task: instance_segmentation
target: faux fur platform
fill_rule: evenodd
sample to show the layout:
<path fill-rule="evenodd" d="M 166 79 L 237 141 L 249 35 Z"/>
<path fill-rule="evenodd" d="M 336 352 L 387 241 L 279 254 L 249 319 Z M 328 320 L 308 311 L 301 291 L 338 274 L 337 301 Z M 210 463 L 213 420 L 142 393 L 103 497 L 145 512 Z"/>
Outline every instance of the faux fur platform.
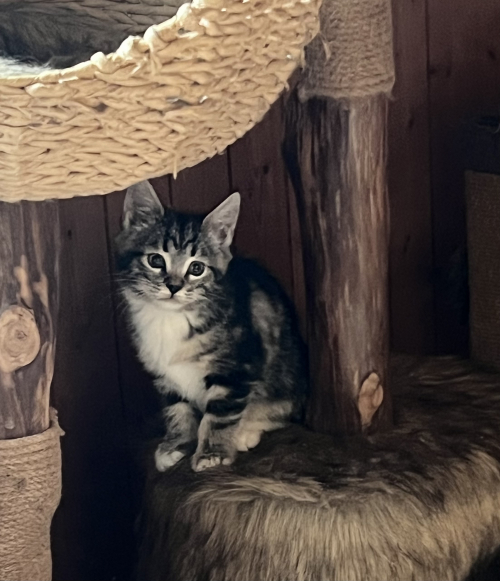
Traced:
<path fill-rule="evenodd" d="M 500 545 L 500 375 L 479 370 L 469 363 L 447 358 L 419 361 L 398 357 L 392 366 L 397 426 L 391 433 L 347 441 L 314 434 L 298 427 L 267 435 L 255 451 L 239 455 L 237 464 L 195 475 L 186 460 L 165 475 L 151 470 L 141 524 L 141 545 L 138 578 L 143 581 L 455 581 L 468 578 L 472 569 L 489 560 Z M 471 575 L 469 579 L 488 578 Z"/>

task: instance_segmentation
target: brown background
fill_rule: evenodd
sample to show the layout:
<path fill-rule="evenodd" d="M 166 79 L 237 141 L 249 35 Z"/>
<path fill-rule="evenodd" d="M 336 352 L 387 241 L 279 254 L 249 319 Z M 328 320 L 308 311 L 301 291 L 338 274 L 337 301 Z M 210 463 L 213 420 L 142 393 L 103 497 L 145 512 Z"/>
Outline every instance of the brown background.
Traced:
<path fill-rule="evenodd" d="M 397 80 L 389 117 L 389 189 L 392 225 L 390 257 L 391 327 L 393 348 L 414 353 L 453 352 L 467 353 L 467 328 L 449 303 L 447 286 L 441 284 L 452 255 L 465 241 L 463 178 L 459 135 L 461 123 L 480 112 L 497 113 L 500 100 L 500 3 L 496 0 L 394 0 L 395 42 Z M 112 279 L 112 239 L 118 228 L 123 194 L 60 201 L 63 246 L 61 270 L 61 301 L 53 401 L 66 434 L 63 440 L 63 498 L 53 523 L 54 581 L 93 581 L 124 580 L 130 575 L 133 559 L 133 518 L 136 493 L 135 458 L 148 407 L 147 381 L 134 358 L 123 325 Z M 153 181 L 163 200 L 178 209 L 207 212 L 234 190 L 242 192 L 242 213 L 236 240 L 238 251 L 260 259 L 281 281 L 297 305 L 304 326 L 304 298 L 300 240 L 295 202 L 280 155 L 282 104 L 278 102 L 262 123 L 222 155 L 181 173 L 176 180 L 167 177 Z"/>

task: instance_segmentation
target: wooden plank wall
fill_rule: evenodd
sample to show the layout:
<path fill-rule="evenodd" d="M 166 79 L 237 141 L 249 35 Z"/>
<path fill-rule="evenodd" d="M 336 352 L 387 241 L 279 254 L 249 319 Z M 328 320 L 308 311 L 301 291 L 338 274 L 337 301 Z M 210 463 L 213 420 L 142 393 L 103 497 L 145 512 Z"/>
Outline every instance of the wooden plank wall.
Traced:
<path fill-rule="evenodd" d="M 432 205 L 434 241 L 433 248 L 435 270 L 438 276 L 445 270 L 451 257 L 465 242 L 465 211 L 463 168 L 461 161 L 460 130 L 461 124 L 479 113 L 498 114 L 500 105 L 500 3 L 496 0 L 482 0 L 476 3 L 465 0 L 428 0 L 428 72 L 429 114 Z M 449 303 L 447 287 L 437 282 L 435 300 L 436 347 L 441 352 L 454 351 L 465 352 L 467 348 L 467 330 Z"/>
<path fill-rule="evenodd" d="M 496 0 L 473 2 L 466 0 L 393 0 L 394 28 L 397 79 L 389 119 L 389 185 L 392 219 L 391 262 L 391 323 L 394 348 L 411 352 L 468 353 L 468 330 L 454 304 L 448 274 L 454 256 L 465 245 L 465 210 L 461 137 L 463 123 L 479 114 L 498 114 L 500 102 L 500 3 Z"/>
<path fill-rule="evenodd" d="M 433 287 L 431 278 L 433 261 L 432 248 L 431 204 L 427 80 L 426 24 L 426 0 L 393 0 L 395 62 L 396 66 L 396 82 L 389 110 L 388 137 L 389 148 L 388 171 L 388 182 L 391 218 L 390 272 L 391 338 L 393 348 L 405 352 L 432 352 L 434 345 Z"/>
<path fill-rule="evenodd" d="M 497 112 L 500 101 L 500 3 L 496 0 L 482 0 L 479 4 L 465 0 L 394 0 L 394 11 L 397 81 L 389 117 L 389 189 L 392 219 L 390 278 L 392 344 L 395 349 L 416 353 L 463 352 L 467 345 L 467 332 L 448 303 L 446 290 L 439 284 L 441 274 L 455 251 L 464 241 L 464 216 L 462 168 L 456 135 L 463 119 L 484 110 Z M 114 292 L 111 242 L 119 227 L 123 193 L 60 202 L 63 243 L 61 270 L 62 289 L 53 400 L 66 433 L 63 439 L 63 498 L 53 524 L 54 581 L 123 581 L 129 578 L 134 557 L 133 523 L 138 487 L 134 466 L 145 424 L 153 404 L 149 382 L 135 359 L 120 313 L 120 304 Z M 257 258 L 275 274 L 296 302 L 304 326 L 304 285 L 296 203 L 280 156 L 283 104 L 277 103 L 262 123 L 222 155 L 181 173 L 176 180 L 166 177 L 153 181 L 164 202 L 188 211 L 208 211 L 233 191 L 240 190 L 244 202 L 235 244 L 241 253 Z"/>

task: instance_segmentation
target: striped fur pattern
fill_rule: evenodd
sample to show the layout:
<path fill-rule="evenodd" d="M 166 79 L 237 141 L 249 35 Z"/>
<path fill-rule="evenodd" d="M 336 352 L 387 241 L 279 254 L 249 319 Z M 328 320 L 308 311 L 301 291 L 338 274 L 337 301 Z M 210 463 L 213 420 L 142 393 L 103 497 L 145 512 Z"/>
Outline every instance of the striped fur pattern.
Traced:
<path fill-rule="evenodd" d="M 197 471 L 233 462 L 237 453 L 255 447 L 264 432 L 283 427 L 291 419 L 299 419 L 305 394 L 306 379 L 304 354 L 292 306 L 275 280 L 261 268 L 252 262 L 232 257 L 230 248 L 239 212 L 240 194 L 234 194 L 207 216 L 180 214 L 163 208 L 150 184 L 145 182 L 128 189 L 124 209 L 124 228 L 117 240 L 119 274 L 122 294 L 126 301 L 131 331 L 142 363 L 154 377 L 156 386 L 165 399 L 164 411 L 165 437 L 155 451 L 156 468 L 163 472 L 187 455 L 192 455 L 192 468 Z"/>
<path fill-rule="evenodd" d="M 398 423 L 393 431 L 363 439 L 338 440 L 296 427 L 266 435 L 258 449 L 241 457 L 232 467 L 195 479 L 182 461 L 167 477 L 150 471 L 141 525 L 141 546 L 138 578 L 150 581 L 249 581 L 464 581 L 490 581 L 500 578 L 495 552 L 500 546 L 500 374 L 481 370 L 468 363 L 446 358 L 417 362 L 400 357 L 394 362 L 392 382 Z"/>

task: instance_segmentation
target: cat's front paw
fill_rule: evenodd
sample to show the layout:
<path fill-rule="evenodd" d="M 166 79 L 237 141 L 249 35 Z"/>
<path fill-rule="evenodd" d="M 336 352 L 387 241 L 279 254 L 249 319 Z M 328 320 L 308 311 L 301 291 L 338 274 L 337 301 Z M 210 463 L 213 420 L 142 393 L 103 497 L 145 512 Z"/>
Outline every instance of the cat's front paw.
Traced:
<path fill-rule="evenodd" d="M 196 452 L 193 457 L 191 461 L 192 469 L 197 472 L 200 472 L 213 467 L 220 465 L 230 465 L 234 461 L 234 457 L 227 455 L 215 452 L 210 452 L 200 453 Z"/>
<path fill-rule="evenodd" d="M 237 432 L 235 439 L 235 443 L 236 449 L 240 452 L 245 452 L 257 446 L 261 440 L 262 434 L 262 430 L 248 430 L 242 429 Z"/>
<path fill-rule="evenodd" d="M 157 470 L 161 472 L 165 472 L 169 468 L 173 466 L 181 460 L 186 454 L 182 451 L 174 449 L 165 445 L 165 443 L 160 443 L 157 448 L 155 452 L 155 463 Z"/>

